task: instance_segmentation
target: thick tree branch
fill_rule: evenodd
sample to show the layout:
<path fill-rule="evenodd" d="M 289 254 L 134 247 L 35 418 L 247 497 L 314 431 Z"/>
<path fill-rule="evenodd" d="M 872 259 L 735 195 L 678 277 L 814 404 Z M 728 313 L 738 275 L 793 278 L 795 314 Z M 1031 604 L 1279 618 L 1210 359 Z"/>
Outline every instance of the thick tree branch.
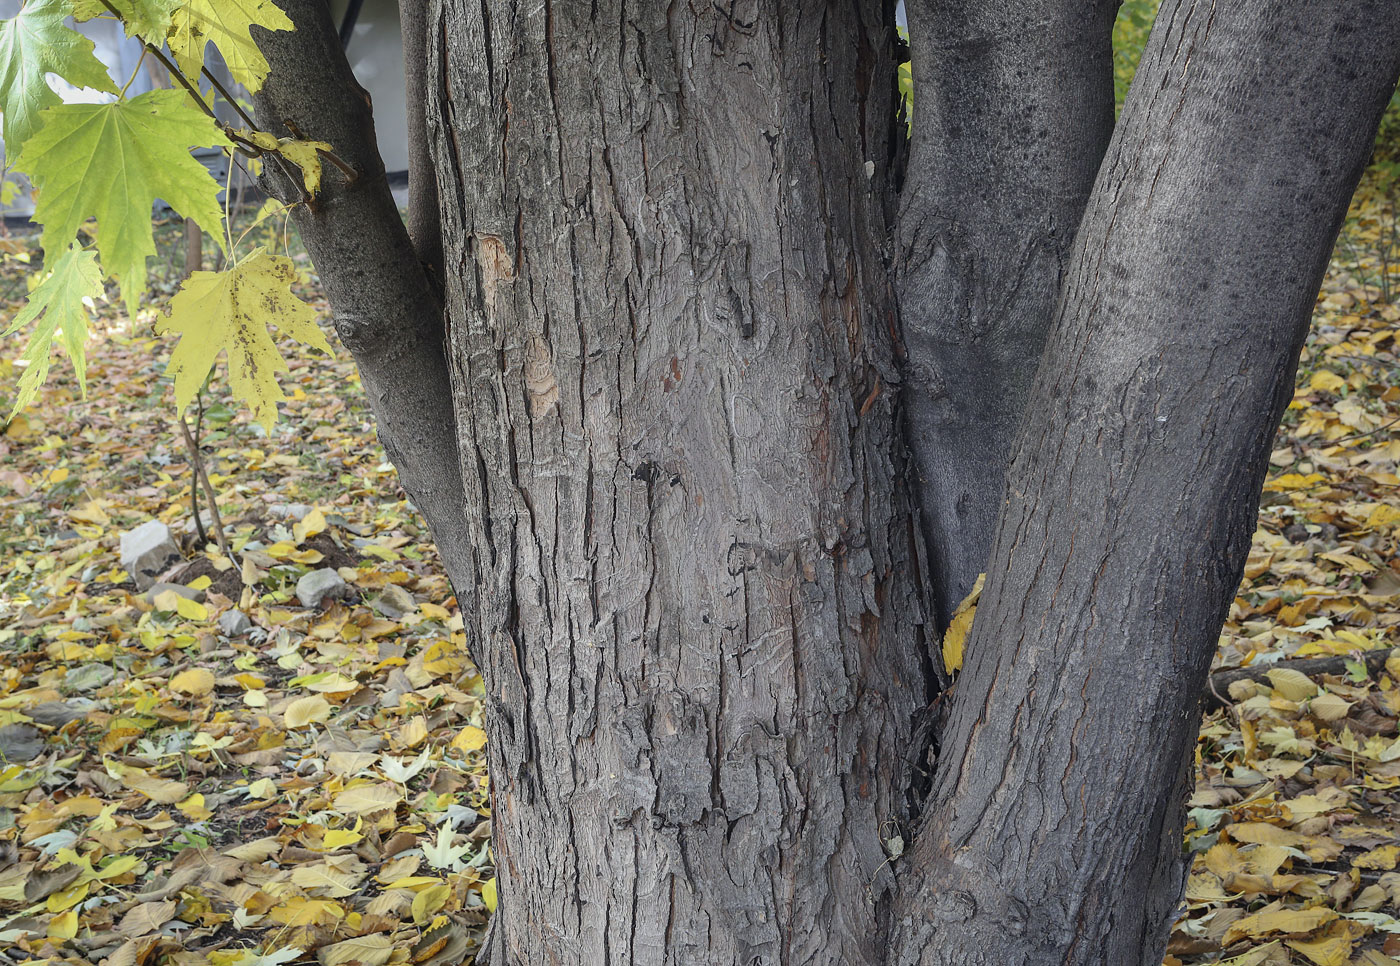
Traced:
<path fill-rule="evenodd" d="M 460 567 L 473 558 L 468 548 L 450 376 L 443 346 L 443 308 L 437 292 L 411 244 L 385 178 L 375 138 L 370 98 L 354 79 L 324 0 L 279 0 L 295 25 L 295 31 L 258 32 L 258 41 L 273 70 L 254 101 L 259 125 L 270 132 L 326 141 L 359 176 L 352 180 L 329 171 L 315 200 L 293 207 L 293 215 L 330 299 L 339 336 L 355 358 L 377 420 L 378 433 L 407 493 L 427 520 L 458 595 L 472 594 L 475 580 Z M 301 189 L 273 165 L 265 167 L 275 192 L 285 198 L 298 199 Z"/>
<path fill-rule="evenodd" d="M 1293 390 L 1296 365 L 1329 253 L 1400 69 L 1400 7 L 1391 0 L 1235 0 L 1165 0 L 1086 211 L 1017 447 L 964 669 L 954 691 L 924 826 L 914 840 L 895 904 L 892 966 L 995 964 L 1158 966 L 1184 881 L 1182 807 L 1210 660 L 1245 563 L 1275 429 Z"/>
<path fill-rule="evenodd" d="M 442 244 L 437 183 L 431 155 L 431 141 L 427 128 L 428 95 L 426 78 L 428 53 L 427 48 L 428 0 L 399 0 L 405 73 L 408 139 L 409 191 L 407 222 L 409 235 L 420 259 L 427 265 L 436 284 L 442 285 Z"/>
<path fill-rule="evenodd" d="M 1376 674 L 1384 669 L 1389 658 L 1400 654 L 1400 648 L 1384 648 L 1354 654 L 1288 659 L 1267 664 L 1226 669 L 1212 674 L 1204 698 L 1207 709 L 1217 709 L 1229 706 L 1229 685 L 1242 680 L 1263 681 L 1270 671 L 1284 669 L 1294 670 L 1312 677 L 1324 674 L 1346 674 L 1349 663 L 1360 662 L 1370 674 Z"/>
<path fill-rule="evenodd" d="M 940 631 L 986 564 L 1011 448 L 1054 310 L 1071 243 L 1113 126 L 1112 25 L 1118 0 L 911 0 L 908 6 L 914 85 L 913 141 L 900 212 L 897 284 L 905 345 L 909 436 L 921 479 L 922 518 Z"/>

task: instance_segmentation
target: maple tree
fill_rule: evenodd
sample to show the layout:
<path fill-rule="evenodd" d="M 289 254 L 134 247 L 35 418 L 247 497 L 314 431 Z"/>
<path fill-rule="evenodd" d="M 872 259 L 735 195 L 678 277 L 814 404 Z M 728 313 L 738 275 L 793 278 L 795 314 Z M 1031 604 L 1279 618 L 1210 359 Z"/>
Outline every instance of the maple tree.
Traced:
<path fill-rule="evenodd" d="M 1179 796 L 1215 639 L 1244 567 L 1259 492 L 1326 257 L 1396 77 L 1400 14 L 1381 3 L 1355 0 L 1322 14 L 1298 4 L 1171 2 L 1158 16 L 1118 127 L 1113 126 L 1113 3 L 1036 2 L 1033 12 L 929 0 L 911 6 L 913 125 L 897 118 L 898 46 L 889 10 L 789 2 L 702 13 L 404 3 L 414 184 L 407 233 L 383 181 L 370 115 L 320 0 L 135 0 L 64 7 L 32 0 L 33 25 L 7 25 L 4 107 L 30 123 L 17 163 L 35 179 L 48 266 L 23 319 L 39 321 L 27 357 L 36 364 L 61 329 L 72 353 L 98 290 L 91 251 L 71 241 L 95 215 L 94 252 L 133 310 L 145 284 L 150 200 L 159 195 L 224 241 L 233 266 L 187 279 L 164 325 L 183 334 L 170 364 L 182 408 L 226 349 L 233 388 L 269 424 L 281 362 L 266 327 L 328 349 L 293 295 L 291 266 L 220 229 L 213 179 L 182 151 L 216 144 L 257 156 L 302 231 L 405 488 L 431 527 L 481 671 L 501 907 L 479 961 L 1159 962 L 1184 873 Z M 182 87 L 99 105 L 52 104 L 13 37 L 61 35 L 61 12 L 117 15 L 156 55 L 168 43 Z M 1317 963 L 1356 938 L 1334 913 L 1273 908 L 1224 925 L 1219 941 L 1280 933 Z M 195 84 L 210 39 L 251 93 L 261 128 L 220 128 Z M 1279 869 L 1238 821 L 1206 864 L 1222 887 L 1270 879 Z M 373 780 L 333 797 L 341 814 L 381 815 L 398 797 Z M 180 803 L 189 790 L 114 762 L 107 774 L 153 800 Z M 1325 722 L 1342 704 L 1283 676 L 1271 688 Z M 80 77 L 91 50 L 62 34 L 48 69 Z M 354 876 L 330 859 L 300 882 L 336 895 Z M 463 849 L 445 832 L 422 848 L 430 865 L 456 870 Z M 289 728 L 324 720 L 331 703 L 313 696 L 286 707 Z M 284 913 L 295 926 L 327 925 L 337 912 L 326 898 Z M 411 911 L 420 924 L 447 898 L 447 885 L 421 883 Z M 210 679 L 171 679 L 174 692 L 208 693 Z M 174 596 L 154 605 L 198 621 Z M 1339 50 L 1366 66 L 1334 71 Z M 350 936 L 370 956 L 389 947 Z"/>

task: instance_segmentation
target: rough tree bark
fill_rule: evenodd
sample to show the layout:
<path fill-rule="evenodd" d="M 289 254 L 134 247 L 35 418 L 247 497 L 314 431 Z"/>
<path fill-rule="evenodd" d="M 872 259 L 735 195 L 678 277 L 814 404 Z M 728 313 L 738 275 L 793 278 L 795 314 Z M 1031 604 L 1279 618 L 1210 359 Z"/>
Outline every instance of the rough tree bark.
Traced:
<path fill-rule="evenodd" d="M 381 438 L 436 536 L 486 682 L 500 909 L 485 960 L 495 964 L 1157 964 L 1180 888 L 1180 794 L 1208 659 L 1243 562 L 1266 456 L 1328 249 L 1400 62 L 1400 9 L 1390 0 L 1167 0 L 1120 127 L 1090 193 L 1110 125 L 1109 2 L 913 2 L 919 130 L 896 227 L 893 5 L 841 0 L 738 0 L 720 5 L 498 0 L 403 0 L 415 103 L 439 191 L 416 190 L 411 243 L 384 184 L 367 100 L 346 68 L 324 0 L 281 0 L 299 29 L 259 37 L 274 70 L 256 105 L 263 126 L 329 141 L 360 172 L 294 212 L 375 406 Z M 928 706 L 939 688 L 930 636 L 991 553 L 988 584 L 929 776 Z M 1020 411 L 1026 415 L 1005 491 L 999 487 Z M 893 863 L 883 847 L 898 832 L 914 846 Z"/>
<path fill-rule="evenodd" d="M 1275 428 L 1292 393 L 1296 364 L 1330 250 L 1400 69 L 1400 7 L 1388 0 L 1317 4 L 1301 0 L 1165 0 L 1074 245 L 1065 292 L 1027 408 L 964 670 L 957 681 L 925 820 L 899 879 L 892 965 L 1159 964 L 1185 873 L 1181 810 L 1206 674 L 1246 557 Z"/>
<path fill-rule="evenodd" d="M 441 196 L 451 359 L 480 599 L 468 622 L 491 697 L 490 750 L 500 904 L 491 961 L 637 964 L 880 963 L 884 952 L 871 893 L 887 886 L 880 826 L 905 816 L 913 717 L 928 699 L 916 543 L 893 416 L 892 299 L 883 263 L 886 160 L 894 133 L 892 25 L 878 5 L 816 1 L 689 5 L 442 0 L 431 8 L 429 97 Z"/>

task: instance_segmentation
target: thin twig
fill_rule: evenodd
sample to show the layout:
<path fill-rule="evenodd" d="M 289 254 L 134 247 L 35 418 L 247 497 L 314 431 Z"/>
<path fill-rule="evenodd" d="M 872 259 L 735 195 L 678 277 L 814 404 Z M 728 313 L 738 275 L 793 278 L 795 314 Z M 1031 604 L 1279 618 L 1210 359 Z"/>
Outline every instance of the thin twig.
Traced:
<path fill-rule="evenodd" d="M 196 531 L 200 542 L 200 546 L 205 546 L 209 541 L 208 535 L 204 527 L 200 510 L 198 497 L 200 486 L 199 475 L 197 471 L 192 473 L 191 484 L 191 503 Z M 197 440 L 201 434 L 202 420 L 204 412 L 202 390 L 197 395 L 197 415 L 194 436 Z"/>
<path fill-rule="evenodd" d="M 1400 422 L 1400 417 L 1397 417 L 1385 423 L 1370 431 L 1343 437 L 1333 440 L 1324 441 L 1328 447 L 1341 443 L 1361 439 L 1379 433 Z"/>
<path fill-rule="evenodd" d="M 242 108 L 222 84 L 207 67 L 202 67 L 201 70 L 204 76 L 224 99 L 238 114 L 251 130 L 258 130 L 257 124 Z"/>
<path fill-rule="evenodd" d="M 161 50 L 153 44 L 145 43 L 144 49 L 158 59 L 176 81 L 186 90 L 208 117 L 216 121 L 228 138 L 237 143 L 241 148 L 246 147 L 249 156 L 259 156 L 263 150 L 255 143 L 241 136 L 229 126 L 220 122 L 213 110 L 205 100 L 203 94 Z M 239 114 L 254 130 L 258 130 L 257 126 L 249 119 L 238 104 L 230 99 L 222 87 L 205 69 L 204 73 L 225 97 Z M 121 22 L 122 16 L 109 0 L 98 0 Z"/>
<path fill-rule="evenodd" d="M 177 417 L 191 461 L 209 504 L 217 544 L 225 556 L 237 565 L 238 563 L 226 539 L 215 493 L 209 479 L 197 444 L 182 413 Z"/>

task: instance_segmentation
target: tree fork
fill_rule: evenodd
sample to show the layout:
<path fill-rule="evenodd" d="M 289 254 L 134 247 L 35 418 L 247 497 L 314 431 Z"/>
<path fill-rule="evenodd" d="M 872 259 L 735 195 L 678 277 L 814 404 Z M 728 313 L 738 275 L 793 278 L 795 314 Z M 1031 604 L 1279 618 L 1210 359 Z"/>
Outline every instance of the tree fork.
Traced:
<path fill-rule="evenodd" d="M 387 183 L 375 136 L 369 95 L 355 82 L 325 0 L 278 0 L 295 25 L 294 31 L 258 31 L 258 44 L 273 69 L 254 100 L 257 119 L 265 131 L 327 142 L 358 175 L 353 181 L 329 170 L 314 201 L 293 206 L 293 217 L 325 287 L 340 338 L 353 355 L 375 416 L 378 434 L 407 494 L 427 521 L 461 605 L 468 608 L 476 577 L 462 566 L 471 562 L 449 373 L 444 348 L 444 318 L 438 283 L 430 277 L 407 233 Z M 295 201 L 302 189 L 268 163 L 265 178 L 278 196 Z"/>
<path fill-rule="evenodd" d="M 1295 368 L 1329 253 L 1400 69 L 1400 8 L 1388 0 L 1352 0 L 1319 6 L 1299 0 L 1168 0 L 1163 4 L 1076 241 L 1066 288 L 1027 409 L 964 671 L 956 685 L 926 817 L 899 879 L 891 962 L 898 965 L 1159 964 L 1184 877 L 1181 809 L 1207 671 L 1246 558 L 1274 431 L 1292 392 Z"/>

